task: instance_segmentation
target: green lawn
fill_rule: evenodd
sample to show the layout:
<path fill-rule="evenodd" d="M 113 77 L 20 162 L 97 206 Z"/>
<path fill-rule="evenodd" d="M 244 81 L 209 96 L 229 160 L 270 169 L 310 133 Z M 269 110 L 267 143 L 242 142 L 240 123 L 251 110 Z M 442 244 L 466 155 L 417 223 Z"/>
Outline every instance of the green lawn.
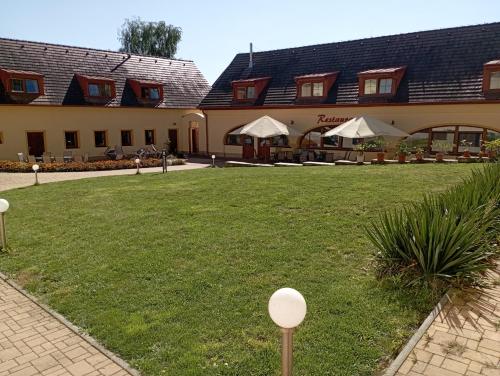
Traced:
<path fill-rule="evenodd" d="M 279 331 L 268 317 L 267 300 L 277 288 L 289 286 L 302 292 L 308 304 L 308 313 L 295 338 L 295 375 L 370 375 L 402 344 L 428 313 L 436 299 L 377 281 L 374 277 L 370 246 L 362 226 L 385 209 L 420 199 L 424 193 L 441 190 L 459 181 L 471 171 L 471 164 L 456 165 L 426 165 L 343 167 L 210 169 L 182 172 L 101 178 L 37 186 L 1 193 L 11 204 L 7 222 L 11 253 L 0 257 L 0 269 L 14 277 L 28 289 L 147 375 L 279 375 Z"/>

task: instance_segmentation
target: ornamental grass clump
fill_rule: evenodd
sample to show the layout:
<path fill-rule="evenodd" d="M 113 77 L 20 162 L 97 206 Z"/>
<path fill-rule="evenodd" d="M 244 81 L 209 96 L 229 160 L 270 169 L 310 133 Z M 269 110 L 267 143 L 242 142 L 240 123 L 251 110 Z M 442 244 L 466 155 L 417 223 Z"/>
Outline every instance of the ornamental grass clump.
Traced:
<path fill-rule="evenodd" d="M 444 284 L 476 285 L 480 284 L 485 271 L 495 267 L 495 259 L 499 254 L 498 241 L 500 237 L 500 164 L 492 164 L 474 172 L 459 185 L 441 194 L 426 196 L 422 202 L 413 204 L 406 208 L 393 210 L 382 214 L 379 221 L 372 223 L 368 230 L 368 236 L 377 249 L 376 256 L 381 274 L 403 275 L 409 283 L 422 282 L 430 283 L 434 286 Z"/>

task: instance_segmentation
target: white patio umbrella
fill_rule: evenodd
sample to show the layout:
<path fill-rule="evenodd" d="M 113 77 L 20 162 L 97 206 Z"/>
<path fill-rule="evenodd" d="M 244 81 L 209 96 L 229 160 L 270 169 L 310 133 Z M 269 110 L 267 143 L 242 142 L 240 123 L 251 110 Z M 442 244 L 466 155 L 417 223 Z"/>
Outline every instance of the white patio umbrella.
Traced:
<path fill-rule="evenodd" d="M 367 138 L 380 136 L 395 137 L 406 137 L 410 135 L 380 120 L 364 115 L 352 119 L 323 134 L 322 137 L 327 137 L 336 135 L 347 138 Z"/>
<path fill-rule="evenodd" d="M 229 133 L 231 135 L 239 135 L 243 134 L 255 137 L 263 138 L 267 138 L 281 135 L 294 136 L 298 136 L 302 134 L 300 132 L 286 125 L 271 117 L 266 115 L 251 122 Z"/>

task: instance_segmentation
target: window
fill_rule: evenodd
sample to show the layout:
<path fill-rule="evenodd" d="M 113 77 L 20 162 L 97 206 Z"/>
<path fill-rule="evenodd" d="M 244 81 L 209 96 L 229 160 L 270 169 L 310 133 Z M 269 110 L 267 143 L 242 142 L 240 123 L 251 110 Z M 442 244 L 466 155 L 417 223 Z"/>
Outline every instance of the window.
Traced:
<path fill-rule="evenodd" d="M 254 99 L 255 97 L 255 86 L 241 86 L 243 87 L 238 87 L 237 90 L 236 95 L 237 93 L 237 99 L 241 100 L 248 99 Z"/>
<path fill-rule="evenodd" d="M 154 100 L 159 100 L 160 98 L 160 93 L 159 88 L 155 87 L 143 87 L 145 86 L 141 87 L 141 97 L 145 99 Z"/>
<path fill-rule="evenodd" d="M 380 79 L 379 84 L 379 94 L 391 94 L 392 92 L 392 85 L 393 81 L 392 78 L 383 78 L 385 79 Z"/>
<path fill-rule="evenodd" d="M 313 91 L 312 95 L 317 97 L 322 96 L 323 96 L 323 82 L 317 82 L 313 83 Z"/>
<path fill-rule="evenodd" d="M 65 148 L 68 149 L 75 149 L 79 147 L 78 140 L 78 132 L 76 131 L 66 131 L 65 134 Z"/>
<path fill-rule="evenodd" d="M 121 145 L 124 146 L 131 146 L 133 145 L 132 136 L 132 131 L 130 130 L 122 130 L 121 133 Z"/>
<path fill-rule="evenodd" d="M 301 85 L 301 96 L 304 97 L 308 97 L 312 96 L 312 88 L 311 83 L 305 83 Z"/>
<path fill-rule="evenodd" d="M 153 130 L 145 130 L 145 143 L 146 145 L 150 145 L 155 144 L 155 131 Z"/>
<path fill-rule="evenodd" d="M 227 145 L 241 145 L 241 136 L 239 135 L 227 135 L 226 142 Z"/>
<path fill-rule="evenodd" d="M 325 148 L 329 148 L 331 147 L 336 148 L 340 146 L 340 137 L 336 135 L 328 137 L 323 137 L 323 145 Z"/>
<path fill-rule="evenodd" d="M 35 94 L 39 93 L 38 82 L 37 80 L 29 79 L 28 78 L 25 82 L 26 88 L 26 92 L 31 94 Z"/>
<path fill-rule="evenodd" d="M 96 97 L 110 97 L 112 96 L 111 91 L 111 85 L 107 83 L 101 84 L 93 83 L 89 83 L 88 88 L 89 96 Z"/>
<path fill-rule="evenodd" d="M 19 79 L 12 79 L 11 82 L 11 91 L 13 92 L 17 92 L 21 93 L 24 92 L 23 84 L 23 80 Z"/>
<path fill-rule="evenodd" d="M 272 137 L 271 142 L 271 146 L 276 147 L 287 147 L 288 145 L 288 137 L 285 135 L 280 135 L 278 136 Z"/>
<path fill-rule="evenodd" d="M 301 89 L 300 96 L 303 97 L 322 97 L 324 94 L 324 86 L 323 82 L 306 82 L 301 85 Z"/>
<path fill-rule="evenodd" d="M 366 79 L 364 83 L 364 93 L 365 95 L 376 94 L 377 92 L 377 79 Z"/>
<path fill-rule="evenodd" d="M 496 72 L 492 72 L 490 75 L 490 89 L 500 89 L 500 71 Z"/>
<path fill-rule="evenodd" d="M 107 145 L 107 138 L 106 131 L 95 131 L 94 134 L 95 143 L 95 147 L 106 147 Z"/>

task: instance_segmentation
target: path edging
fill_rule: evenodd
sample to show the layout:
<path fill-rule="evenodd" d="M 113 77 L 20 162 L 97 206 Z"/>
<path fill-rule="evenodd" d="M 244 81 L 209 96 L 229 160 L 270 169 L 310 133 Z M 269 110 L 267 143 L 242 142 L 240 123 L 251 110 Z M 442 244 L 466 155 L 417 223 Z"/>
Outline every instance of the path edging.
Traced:
<path fill-rule="evenodd" d="M 403 348 L 398 355 L 392 362 L 382 375 L 385 376 L 394 376 L 398 371 L 417 344 L 442 310 L 446 304 L 452 301 L 450 297 L 451 293 L 451 289 L 450 291 L 446 292 L 437 304 L 418 329 Z"/>
<path fill-rule="evenodd" d="M 13 288 L 49 314 L 68 328 L 97 350 L 121 367 L 134 376 L 141 376 L 139 372 L 122 359 L 99 343 L 93 338 L 84 332 L 78 327 L 69 321 L 63 316 L 44 304 L 38 301 L 38 299 L 26 291 L 14 281 L 0 271 L 0 278 Z"/>

